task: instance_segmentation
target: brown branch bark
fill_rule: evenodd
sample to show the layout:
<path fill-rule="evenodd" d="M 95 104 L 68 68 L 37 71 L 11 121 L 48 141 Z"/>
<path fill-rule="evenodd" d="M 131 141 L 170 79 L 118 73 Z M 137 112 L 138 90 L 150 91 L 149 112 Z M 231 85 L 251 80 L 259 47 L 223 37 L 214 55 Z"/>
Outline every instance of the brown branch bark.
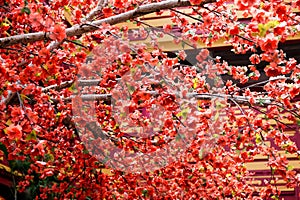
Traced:
<path fill-rule="evenodd" d="M 169 0 L 165 1 L 143 5 L 133 10 L 103 19 L 88 23 L 91 25 L 78 24 L 66 29 L 66 33 L 67 37 L 75 36 L 79 36 L 85 33 L 90 32 L 97 30 L 97 26 L 101 26 L 104 23 L 112 25 L 119 23 L 124 22 L 128 20 L 161 10 L 179 7 L 191 6 L 189 0 Z M 32 43 L 38 41 L 44 40 L 45 39 L 49 39 L 49 32 L 45 33 L 46 32 L 37 32 L 35 33 L 31 33 L 2 38 L 0 38 L 0 47 L 5 47 L 21 43 Z M 217 0 L 203 0 L 199 6 L 209 3 L 213 3 Z"/>
<path fill-rule="evenodd" d="M 67 81 L 63 82 L 59 85 L 53 85 L 46 87 L 42 89 L 43 92 L 47 92 L 52 89 L 53 90 L 60 90 L 71 86 L 75 81 L 71 80 L 72 81 Z M 80 86 L 97 86 L 100 82 L 102 80 L 96 79 L 94 80 L 80 80 L 76 81 L 79 87 Z M 118 78 L 117 80 L 119 80 Z"/>
<path fill-rule="evenodd" d="M 193 97 L 199 100 L 209 100 L 215 98 L 228 99 L 230 100 L 231 99 L 239 103 L 244 103 L 248 105 L 250 100 L 250 98 L 245 96 L 232 95 L 220 94 L 216 94 L 204 93 L 200 94 L 194 93 L 188 93 L 186 98 L 193 98 Z M 84 94 L 86 95 L 81 95 L 80 97 L 83 101 L 87 101 L 106 100 L 111 99 L 112 95 L 110 94 Z M 268 105 L 274 101 L 273 99 L 269 98 L 258 97 L 257 99 L 256 97 L 254 104 L 258 104 L 259 105 L 263 104 L 264 105 Z M 63 99 L 66 101 L 70 101 L 77 95 L 74 95 L 70 97 Z M 150 95 L 155 95 L 158 93 L 154 91 L 152 92 L 150 91 L 148 92 L 152 94 Z"/>

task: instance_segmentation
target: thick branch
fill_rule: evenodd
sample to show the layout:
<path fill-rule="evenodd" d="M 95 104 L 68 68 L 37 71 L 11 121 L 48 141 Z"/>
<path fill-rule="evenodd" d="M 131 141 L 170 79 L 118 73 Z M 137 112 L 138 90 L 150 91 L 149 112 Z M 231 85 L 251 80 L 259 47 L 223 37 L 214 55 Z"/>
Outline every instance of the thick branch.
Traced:
<path fill-rule="evenodd" d="M 95 21 L 90 23 L 92 25 L 83 26 L 85 25 L 75 25 L 65 30 L 68 37 L 75 36 L 79 36 L 85 33 L 90 32 L 97 30 L 97 26 L 101 26 L 104 23 L 112 25 L 123 22 L 138 17 L 151 13 L 162 10 L 167 9 L 178 7 L 183 7 L 192 5 L 188 0 L 169 0 L 165 1 L 143 5 L 133 10 L 113 16 L 103 19 Z M 38 32 L 32 33 L 12 36 L 10 37 L 0 38 L 0 47 L 4 47 L 9 46 L 16 44 L 23 43 L 30 43 L 46 39 L 49 39 L 49 32 L 45 33 L 46 32 Z M 201 2 L 200 6 L 205 5 L 203 4 L 212 3 L 216 0 L 205 0 Z"/>
<path fill-rule="evenodd" d="M 216 98 L 227 99 L 232 99 L 237 102 L 240 103 L 244 103 L 249 104 L 250 98 L 245 96 L 230 95 L 222 94 L 216 94 L 204 93 L 200 94 L 194 93 L 188 93 L 187 96 L 187 98 L 193 98 L 193 97 L 200 100 L 208 100 Z M 84 95 L 81 95 L 80 98 L 84 101 L 90 101 L 103 100 L 107 100 L 112 98 L 112 95 L 110 94 L 88 94 Z M 263 104 L 268 105 L 274 101 L 273 99 L 269 98 L 258 97 L 257 99 L 256 97 L 254 104 L 259 104 L 259 105 Z M 77 95 L 73 95 L 73 96 L 64 99 L 65 101 L 69 101 Z M 154 91 L 155 92 L 148 92 L 152 95 L 157 95 L 158 93 Z"/>
<path fill-rule="evenodd" d="M 52 89 L 53 90 L 59 90 L 72 86 L 72 84 L 75 82 L 72 80 L 70 81 L 63 82 L 59 85 L 57 85 L 57 84 L 46 87 L 42 89 L 43 92 L 47 92 Z M 76 81 L 79 87 L 80 86 L 97 86 L 100 82 L 102 80 L 95 79 L 97 80 L 80 80 Z M 119 80 L 118 78 L 117 80 Z"/>

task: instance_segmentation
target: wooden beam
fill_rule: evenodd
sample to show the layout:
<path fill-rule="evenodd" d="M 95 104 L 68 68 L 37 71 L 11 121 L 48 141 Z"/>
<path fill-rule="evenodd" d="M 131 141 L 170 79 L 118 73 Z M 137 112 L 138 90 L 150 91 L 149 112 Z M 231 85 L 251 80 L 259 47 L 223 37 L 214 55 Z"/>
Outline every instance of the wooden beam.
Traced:
<path fill-rule="evenodd" d="M 268 167 L 266 161 L 258 161 L 254 162 L 251 162 L 245 163 L 245 165 L 248 170 L 270 170 L 270 169 L 269 165 Z M 289 165 L 293 166 L 295 168 L 300 168 L 300 161 L 298 160 L 291 160 L 290 162 L 289 160 Z"/>

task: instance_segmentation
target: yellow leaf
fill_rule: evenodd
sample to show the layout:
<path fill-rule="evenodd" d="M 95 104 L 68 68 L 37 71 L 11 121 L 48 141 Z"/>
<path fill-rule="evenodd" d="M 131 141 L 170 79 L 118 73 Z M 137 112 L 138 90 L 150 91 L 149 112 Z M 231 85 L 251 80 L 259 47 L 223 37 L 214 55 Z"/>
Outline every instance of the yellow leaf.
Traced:
<path fill-rule="evenodd" d="M 112 176 L 113 174 L 110 169 L 106 169 L 105 168 L 101 169 L 101 171 L 104 175 L 105 174 L 109 176 Z"/>
<path fill-rule="evenodd" d="M 261 36 L 265 36 L 265 35 L 267 31 L 264 24 L 258 24 L 259 35 Z"/>
<path fill-rule="evenodd" d="M 12 121 L 10 119 L 6 122 L 6 126 L 7 124 L 8 126 L 12 124 Z"/>
<path fill-rule="evenodd" d="M 279 24 L 279 22 L 275 20 L 271 20 L 273 21 L 270 21 L 265 24 L 258 24 L 259 35 L 261 36 L 265 36 L 268 30 L 269 31 L 271 29 L 275 27 Z"/>
<path fill-rule="evenodd" d="M 73 26 L 72 19 L 72 14 L 70 8 L 68 6 L 64 6 L 64 16 L 65 18 L 70 24 L 71 25 Z"/>
<path fill-rule="evenodd" d="M 193 84 L 193 88 L 196 89 L 198 85 L 199 81 L 198 78 L 195 78 L 192 80 Z"/>

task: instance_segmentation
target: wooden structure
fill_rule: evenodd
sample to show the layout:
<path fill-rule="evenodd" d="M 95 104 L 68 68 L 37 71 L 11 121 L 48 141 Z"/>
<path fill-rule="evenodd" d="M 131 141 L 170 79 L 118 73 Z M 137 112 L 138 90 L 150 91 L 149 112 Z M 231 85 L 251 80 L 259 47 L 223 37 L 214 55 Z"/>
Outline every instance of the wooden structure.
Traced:
<path fill-rule="evenodd" d="M 249 58 L 250 54 L 235 54 L 231 51 L 232 47 L 229 44 L 225 43 L 225 39 L 220 39 L 211 46 L 209 47 L 199 41 L 196 48 L 186 45 L 183 48 L 181 44 L 175 44 L 173 41 L 175 37 L 165 34 L 163 38 L 157 38 L 161 48 L 167 52 L 174 52 L 178 50 L 184 49 L 187 55 L 187 60 L 196 63 L 195 56 L 199 53 L 199 49 L 204 48 L 208 48 L 212 57 L 220 56 L 220 57 L 225 58 L 229 65 L 242 66 L 246 66 L 250 64 Z M 280 199 L 291 200 L 295 200 L 300 199 L 300 187 L 292 188 L 287 188 L 285 185 L 285 181 L 278 176 L 274 177 L 279 179 L 275 184 L 271 178 L 272 174 L 269 166 L 266 165 L 268 158 L 262 155 L 257 155 L 253 162 L 246 163 L 247 169 L 256 174 L 253 176 L 254 180 L 250 183 L 261 188 L 265 186 L 265 180 L 269 181 L 282 191 Z M 156 31 L 163 31 L 162 26 L 166 24 L 172 24 L 170 12 L 166 11 L 162 15 L 158 16 L 151 14 L 145 16 L 139 19 L 142 25 Z M 279 43 L 279 49 L 282 49 L 286 53 L 287 57 L 291 57 L 296 59 L 299 64 L 300 62 L 300 33 L 299 33 L 293 37 L 289 37 L 285 43 Z M 287 120 L 284 122 L 290 128 L 286 128 L 285 131 L 296 144 L 300 150 L 300 126 L 292 122 Z M 279 152 L 287 157 L 291 166 L 300 174 L 300 163 L 298 154 L 288 154 L 284 151 L 277 148 Z M 261 77 L 256 81 L 251 80 L 246 84 L 250 84 L 265 80 L 269 77 L 265 77 L 264 69 L 267 63 L 263 62 L 256 67 L 261 73 Z M 131 43 L 147 43 L 150 47 L 150 41 L 149 37 L 132 39 Z M 140 28 L 133 22 L 124 23 L 118 24 L 118 26 L 126 26 L 133 30 Z M 192 15 L 192 10 L 190 9 L 183 8 L 179 10 L 187 15 Z M 240 11 L 238 12 L 239 20 L 245 23 L 249 22 L 249 18 L 243 18 Z M 180 35 L 180 30 L 175 27 L 172 31 L 172 35 Z M 257 86 L 259 87 L 251 88 L 257 91 L 263 91 L 263 86 Z M 272 140 L 265 142 L 271 146 L 275 146 L 273 141 Z M 190 22 L 197 22 L 193 18 L 185 17 Z M 240 110 L 236 108 L 236 115 L 242 115 Z M 223 80 L 232 79 L 230 76 L 223 76 Z M 247 85 L 242 85 L 237 82 L 235 83 L 243 87 Z M 272 121 L 273 125 L 277 122 Z M 294 12 L 299 12 L 298 10 L 294 10 Z M 295 98 L 299 100 L 299 97 Z"/>

